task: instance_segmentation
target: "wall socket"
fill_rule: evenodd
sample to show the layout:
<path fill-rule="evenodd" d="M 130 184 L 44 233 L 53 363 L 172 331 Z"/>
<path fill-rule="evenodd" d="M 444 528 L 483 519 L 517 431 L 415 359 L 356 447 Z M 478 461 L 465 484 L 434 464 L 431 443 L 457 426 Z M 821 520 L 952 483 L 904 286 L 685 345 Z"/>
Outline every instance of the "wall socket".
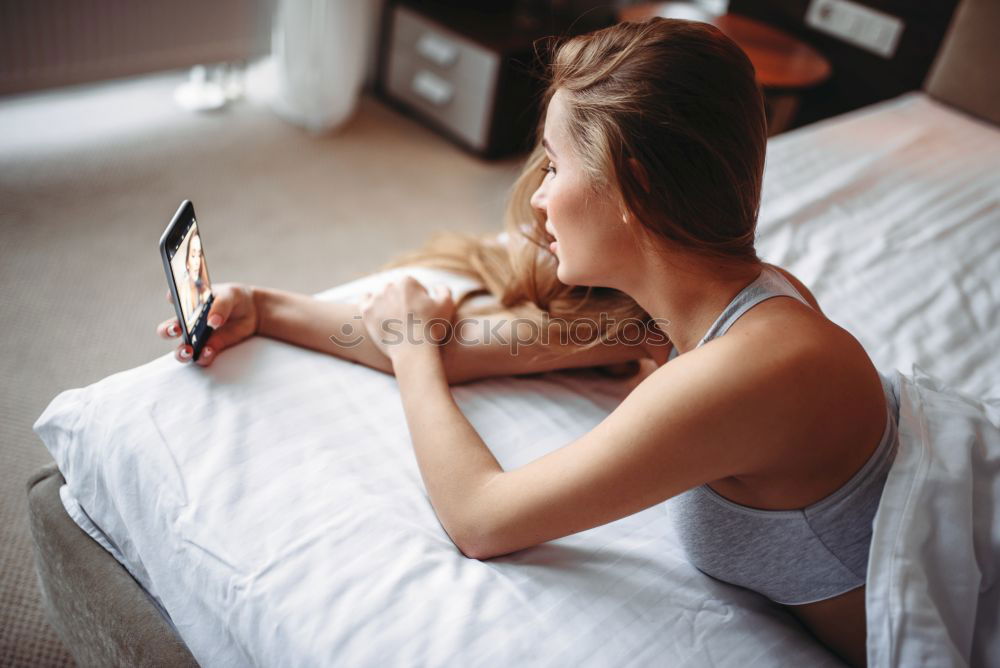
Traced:
<path fill-rule="evenodd" d="M 805 23 L 811 27 L 888 59 L 893 57 L 904 27 L 903 21 L 896 17 L 849 0 L 812 0 L 805 15 Z"/>

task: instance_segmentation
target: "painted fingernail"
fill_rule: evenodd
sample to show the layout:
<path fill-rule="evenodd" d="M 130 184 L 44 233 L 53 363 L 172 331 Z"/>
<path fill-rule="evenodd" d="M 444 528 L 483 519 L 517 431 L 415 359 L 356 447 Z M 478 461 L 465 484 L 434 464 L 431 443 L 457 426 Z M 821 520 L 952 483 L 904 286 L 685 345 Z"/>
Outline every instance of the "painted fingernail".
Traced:
<path fill-rule="evenodd" d="M 168 327 L 168 334 L 172 336 L 175 336 L 179 334 L 177 325 L 173 324 Z"/>
<path fill-rule="evenodd" d="M 182 348 L 180 352 L 180 356 L 185 359 L 189 358 L 191 356 L 191 352 L 186 348 Z"/>
<path fill-rule="evenodd" d="M 220 326 L 222 322 L 221 316 L 214 314 L 209 317 L 207 322 L 208 326 L 214 329 Z"/>

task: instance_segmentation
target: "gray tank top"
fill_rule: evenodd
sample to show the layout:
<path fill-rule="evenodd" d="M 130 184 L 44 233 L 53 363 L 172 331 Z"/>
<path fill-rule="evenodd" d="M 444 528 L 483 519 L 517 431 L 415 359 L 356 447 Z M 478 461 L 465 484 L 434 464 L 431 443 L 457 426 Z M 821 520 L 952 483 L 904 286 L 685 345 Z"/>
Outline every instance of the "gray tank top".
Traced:
<path fill-rule="evenodd" d="M 728 500 L 704 484 L 667 501 L 681 542 L 692 564 L 707 575 L 760 593 L 781 604 L 800 605 L 833 597 L 865 584 L 873 520 L 896 451 L 899 391 L 886 376 L 880 374 L 887 405 L 886 425 L 879 444 L 867 462 L 843 486 L 825 498 L 803 509 L 773 511 L 750 508 Z M 734 298 L 700 341 L 699 346 L 723 334 L 750 308 L 774 296 L 788 296 L 809 304 L 780 272 L 767 265 L 759 277 Z"/>

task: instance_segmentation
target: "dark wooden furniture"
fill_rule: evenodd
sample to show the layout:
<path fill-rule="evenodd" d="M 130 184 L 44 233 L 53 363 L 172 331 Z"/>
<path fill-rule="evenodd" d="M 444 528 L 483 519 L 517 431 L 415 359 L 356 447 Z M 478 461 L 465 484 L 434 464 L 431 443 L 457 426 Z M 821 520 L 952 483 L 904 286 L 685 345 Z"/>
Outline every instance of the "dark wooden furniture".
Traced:
<path fill-rule="evenodd" d="M 914 2 L 910 0 L 864 0 L 863 6 L 897 17 L 904 25 L 893 55 L 887 58 L 815 29 L 806 24 L 805 18 L 810 4 L 809 0 L 729 0 L 729 12 L 750 17 L 778 28 L 809 43 L 822 53 L 832 66 L 831 76 L 824 82 L 800 93 L 801 104 L 795 115 L 793 127 L 804 125 L 898 96 L 904 92 L 921 88 L 943 39 L 958 0 L 936 0 L 932 2 Z M 972 67 L 987 74 L 990 70 L 986 66 L 971 63 Z M 996 35 L 996 27 L 984 23 L 985 32 Z M 978 7 L 991 2 L 965 2 Z"/>
<path fill-rule="evenodd" d="M 643 21 L 655 16 L 703 20 L 717 27 L 741 47 L 754 65 L 757 79 L 764 92 L 767 109 L 769 136 L 779 133 L 791 127 L 798 106 L 801 92 L 820 84 L 831 75 L 832 67 L 826 58 L 807 43 L 775 27 L 742 15 L 730 13 L 716 16 L 675 2 L 636 4 L 624 9 L 618 14 L 621 21 Z"/>
<path fill-rule="evenodd" d="M 483 157 L 492 158 L 530 150 L 539 113 L 539 100 L 544 84 L 542 79 L 549 44 L 545 37 L 571 35 L 611 24 L 614 13 L 589 12 L 585 20 L 544 10 L 529 3 L 461 3 L 442 0 L 397 0 L 388 2 L 384 14 L 376 91 L 385 101 L 437 129 L 463 147 Z"/>

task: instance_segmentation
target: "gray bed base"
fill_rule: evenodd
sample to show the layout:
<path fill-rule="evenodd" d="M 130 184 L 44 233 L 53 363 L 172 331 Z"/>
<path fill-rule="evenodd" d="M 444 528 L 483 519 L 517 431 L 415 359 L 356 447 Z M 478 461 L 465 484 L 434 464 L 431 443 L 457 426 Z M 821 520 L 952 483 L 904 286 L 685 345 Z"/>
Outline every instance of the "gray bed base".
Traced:
<path fill-rule="evenodd" d="M 64 480 L 54 464 L 37 472 L 28 483 L 29 513 L 43 603 L 52 624 L 80 665 L 88 666 L 197 666 L 193 657 L 143 589 L 113 557 L 76 526 L 64 510 L 58 492 Z M 993 33 L 1000 22 L 1000 3 L 995 0 L 961 0 L 923 88 L 929 95 L 962 111 L 1000 125 L 1000 121 L 1000 42 Z"/>
<path fill-rule="evenodd" d="M 107 551 L 78 527 L 65 511 L 58 491 L 65 481 L 55 464 L 50 464 L 34 474 L 27 483 L 30 523 L 34 544 L 35 561 L 43 607 L 50 622 L 78 664 L 82 666 L 198 666 L 197 662 L 145 591 Z"/>

